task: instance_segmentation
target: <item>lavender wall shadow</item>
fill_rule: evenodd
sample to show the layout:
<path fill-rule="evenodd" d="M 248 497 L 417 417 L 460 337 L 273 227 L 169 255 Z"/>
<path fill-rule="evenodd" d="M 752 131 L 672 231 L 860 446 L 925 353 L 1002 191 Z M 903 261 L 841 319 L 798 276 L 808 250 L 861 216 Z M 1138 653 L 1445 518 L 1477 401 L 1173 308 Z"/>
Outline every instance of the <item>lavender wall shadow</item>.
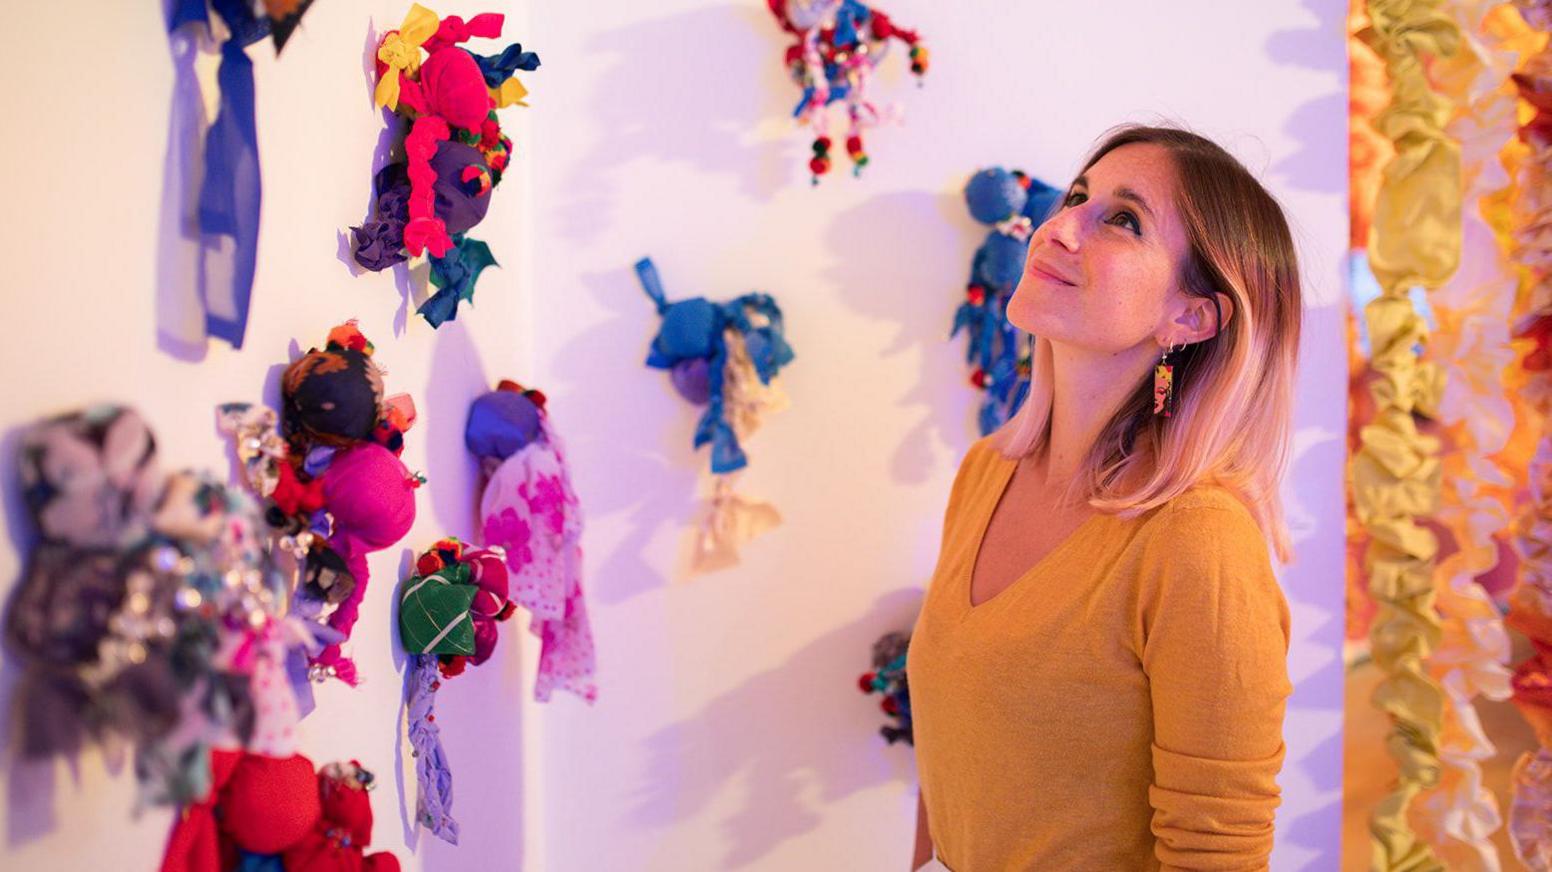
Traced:
<path fill-rule="evenodd" d="M 598 35 L 584 46 L 587 63 L 608 64 L 595 89 L 582 100 L 548 108 L 552 116 L 585 115 L 601 124 L 600 134 L 566 185 L 565 205 L 557 211 L 565 237 L 592 241 L 614 226 L 616 180 L 639 158 L 686 163 L 703 173 L 734 175 L 747 195 L 766 200 L 790 178 L 800 141 L 748 144 L 760 122 L 787 117 L 798 93 L 786 76 L 777 47 L 783 34 L 771 16 L 757 4 L 727 4 L 654 20 Z M 653 81 L 651 99 L 641 100 L 643 77 Z"/>
<path fill-rule="evenodd" d="M 732 871 L 754 866 L 776 846 L 818 827 L 823 808 L 867 788 L 907 778 L 913 767 L 909 746 L 887 746 L 877 731 L 884 720 L 875 699 L 859 695 L 855 677 L 868 668 L 872 643 L 885 632 L 909 629 L 920 607 L 921 590 L 910 588 L 883 594 L 854 623 L 812 639 L 781 665 L 757 674 L 738 688 L 711 699 L 682 720 L 647 737 L 643 750 L 647 770 L 638 776 L 633 820 L 638 824 L 665 830 L 701 812 L 734 779 L 751 785 L 743 805 L 722 821 L 731 847 L 715 868 Z M 818 796 L 805 801 L 817 784 Z"/>
<path fill-rule="evenodd" d="M 921 409 L 915 421 L 900 438 L 889 463 L 893 480 L 911 485 L 925 482 L 938 459 L 934 450 L 936 441 L 954 446 L 954 461 L 977 435 L 973 411 L 980 397 L 968 381 L 969 371 L 963 362 L 964 336 L 948 340 L 955 310 L 960 302 L 970 259 L 984 232 L 969 218 L 957 187 L 951 190 L 895 192 L 876 196 L 835 216 L 824 238 L 830 265 L 823 273 L 828 286 L 840 289 L 837 298 L 850 308 L 874 320 L 899 325 L 888 345 L 866 364 L 881 371 L 900 367 L 900 357 L 919 354 L 918 382 L 895 400 L 898 406 Z M 854 373 L 857 382 L 869 383 L 869 372 Z"/>
<path fill-rule="evenodd" d="M 609 552 L 590 552 L 586 571 L 589 595 L 610 606 L 666 584 L 668 575 L 646 558 L 649 544 L 663 526 L 684 528 L 697 517 L 696 489 L 700 469 L 708 463 L 704 452 L 691 449 L 694 422 L 700 413 L 674 391 L 665 372 L 646 368 L 643 362 L 660 319 L 629 266 L 605 272 L 585 273 L 578 278 L 589 293 L 612 314 L 577 334 L 554 352 L 551 370 L 561 378 L 554 395 L 564 395 L 570 408 L 556 406 L 549 410 L 570 453 L 571 474 L 589 522 L 619 515 L 629 530 Z"/>
<path fill-rule="evenodd" d="M 1342 281 L 1338 270 L 1305 279 L 1328 287 L 1314 306 L 1308 294 L 1296 405 L 1300 421 L 1294 437 L 1294 455 L 1284 487 L 1284 500 L 1295 541 L 1296 561 L 1282 573 L 1283 589 L 1296 615 L 1293 631 L 1294 660 L 1304 662 L 1329 657 L 1314 673 L 1299 676 L 1289 706 L 1289 728 L 1283 783 L 1292 772 L 1305 779 L 1329 801 L 1307 810 L 1284 807 L 1278 817 L 1277 844 L 1307 857 L 1297 869 L 1333 869 L 1339 865 L 1342 816 L 1342 721 L 1345 677 L 1341 655 L 1345 622 L 1345 551 L 1341 548 L 1301 548 L 1300 542 L 1345 543 L 1345 507 L 1342 476 L 1331 474 L 1345 467 L 1345 386 L 1348 378 L 1345 354 L 1308 354 L 1313 349 L 1345 349 L 1344 295 L 1328 285 Z M 1297 144 L 1294 151 L 1268 167 L 1267 174 L 1287 189 L 1344 197 L 1347 189 L 1346 5 L 1332 0 L 1305 0 L 1303 5 L 1313 21 L 1308 27 L 1273 33 L 1265 43 L 1266 54 L 1280 64 L 1334 75 L 1327 92 L 1291 110 L 1283 131 Z M 1293 865 L 1274 851 L 1273 869 L 1293 869 Z M 1295 226 L 1295 237 L 1308 243 L 1307 235 Z"/>

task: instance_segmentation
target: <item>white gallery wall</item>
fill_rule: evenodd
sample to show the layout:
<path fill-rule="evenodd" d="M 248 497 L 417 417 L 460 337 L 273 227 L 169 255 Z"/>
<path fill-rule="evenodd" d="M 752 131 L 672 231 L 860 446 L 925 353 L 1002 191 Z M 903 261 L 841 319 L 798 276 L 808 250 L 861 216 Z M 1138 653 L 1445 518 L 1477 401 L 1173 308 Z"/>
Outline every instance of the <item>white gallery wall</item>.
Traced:
<path fill-rule="evenodd" d="M 475 308 L 435 333 L 413 315 L 391 275 L 352 275 L 338 233 L 363 217 L 382 122 L 371 106 L 367 59 L 373 33 L 396 25 L 408 3 L 321 0 L 277 61 L 267 45 L 254 47 L 265 204 L 252 318 L 245 348 L 191 349 L 157 337 L 176 312 L 188 257 L 165 176 L 182 172 L 169 123 L 175 68 L 154 7 L 75 0 L 12 9 L 11 115 L 0 148 L 4 239 L 14 258 L 5 296 L 0 461 L 6 508 L 0 596 L 15 584 L 31 525 L 14 492 L 14 443 L 25 422 L 97 400 L 132 401 L 156 428 L 167 464 L 227 468 L 210 409 L 219 401 L 274 398 L 277 367 L 346 317 L 357 317 L 389 370 L 389 389 L 411 391 L 422 411 L 404 459 L 430 477 L 411 536 L 373 559 L 373 587 L 352 644 L 368 683 L 327 687 L 304 726 L 304 750 L 318 762 L 353 756 L 378 773 L 375 846 L 395 850 L 410 870 L 752 870 L 908 868 L 916 799 L 911 753 L 877 737 L 882 713 L 854 687 L 877 635 L 909 626 L 935 559 L 942 509 L 958 459 L 976 434 L 961 344 L 946 338 L 982 228 L 969 218 L 958 189 L 975 169 L 1000 163 L 1064 185 L 1093 139 L 1119 121 L 1178 120 L 1222 141 L 1267 182 L 1291 214 L 1308 284 L 1296 457 L 1286 495 L 1300 556 L 1280 574 L 1293 611 L 1292 699 L 1274 869 L 1332 869 L 1338 860 L 1340 780 L 1344 382 L 1342 255 L 1346 244 L 1345 4 L 1336 2 L 1080 4 L 894 1 L 883 8 L 926 38 L 933 66 L 920 90 L 893 56 L 875 86 L 905 109 L 904 125 L 871 133 L 866 175 L 851 179 L 844 156 L 817 189 L 807 182 L 808 137 L 788 118 L 797 95 L 780 62 L 785 41 L 762 2 L 428 3 L 438 13 L 506 12 L 507 36 L 540 53 L 527 108 L 503 111 L 517 156 L 480 229 L 502 265 L 481 279 Z M 564 437 L 587 515 L 586 579 L 599 651 L 599 702 L 529 703 L 535 646 L 516 624 L 491 663 L 450 683 L 438 699 L 464 843 L 452 849 L 405 826 L 415 798 L 412 762 L 398 740 L 400 679 L 387 594 L 410 553 L 443 534 L 471 534 L 475 468 L 460 440 L 468 401 L 503 376 L 541 387 Z M 740 490 L 778 506 L 786 524 L 747 546 L 741 566 L 691 578 L 687 537 L 709 491 L 705 454 L 690 450 L 695 413 L 643 359 L 659 320 L 630 268 L 641 255 L 654 257 L 671 298 L 770 292 L 782 303 L 797 359 L 782 377 L 792 404 L 752 438 Z M 7 868 L 154 868 L 170 818 L 164 810 L 130 817 L 132 783 L 123 761 L 94 752 L 73 763 L 19 764 L 6 730 L 0 854 Z M 0 699 L 9 700 L 17 669 L 0 669 Z"/>

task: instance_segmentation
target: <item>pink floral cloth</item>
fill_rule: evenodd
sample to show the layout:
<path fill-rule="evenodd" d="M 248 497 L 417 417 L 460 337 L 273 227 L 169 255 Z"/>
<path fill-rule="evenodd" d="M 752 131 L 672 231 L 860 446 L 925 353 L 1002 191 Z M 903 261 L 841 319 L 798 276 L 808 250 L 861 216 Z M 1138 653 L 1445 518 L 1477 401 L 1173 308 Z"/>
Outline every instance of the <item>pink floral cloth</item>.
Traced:
<path fill-rule="evenodd" d="M 554 688 L 571 691 L 590 703 L 596 698 L 594 644 L 581 584 L 581 510 L 566 469 L 562 449 L 546 418 L 541 416 L 541 436 L 506 459 L 492 472 L 484 490 L 480 510 L 483 545 L 505 549 L 513 599 L 532 613 L 531 631 L 543 640 L 534 697 L 540 702 L 548 701 Z"/>

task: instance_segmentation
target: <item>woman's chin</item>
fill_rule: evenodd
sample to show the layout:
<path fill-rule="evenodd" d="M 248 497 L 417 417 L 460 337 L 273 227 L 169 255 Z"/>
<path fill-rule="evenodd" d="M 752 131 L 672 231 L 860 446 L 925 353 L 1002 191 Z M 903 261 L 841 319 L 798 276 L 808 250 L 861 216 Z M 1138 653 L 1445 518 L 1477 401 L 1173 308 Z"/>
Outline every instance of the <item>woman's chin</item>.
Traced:
<path fill-rule="evenodd" d="M 1053 319 L 1048 316 L 1047 301 L 1039 300 L 1037 294 L 1030 294 L 1027 289 L 1018 292 L 1010 299 L 1006 309 L 1007 320 L 1015 327 L 1024 332 L 1040 336 L 1048 334 L 1053 326 Z"/>

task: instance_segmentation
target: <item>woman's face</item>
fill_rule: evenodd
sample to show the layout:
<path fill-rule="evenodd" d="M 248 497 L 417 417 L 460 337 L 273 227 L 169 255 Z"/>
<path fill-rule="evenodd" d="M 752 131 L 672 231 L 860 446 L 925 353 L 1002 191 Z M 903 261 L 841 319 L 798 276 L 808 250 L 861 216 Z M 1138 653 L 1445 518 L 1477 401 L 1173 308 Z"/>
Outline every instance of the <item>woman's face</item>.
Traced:
<path fill-rule="evenodd" d="M 1179 279 L 1190 248 L 1176 206 L 1176 173 L 1166 148 L 1148 143 L 1132 143 L 1109 152 L 1072 183 L 1061 206 L 1032 236 L 1023 274 L 1006 310 L 1014 326 L 1047 340 L 1113 354 L 1159 339 L 1169 340 L 1165 330 L 1170 302 L 1184 296 Z"/>

